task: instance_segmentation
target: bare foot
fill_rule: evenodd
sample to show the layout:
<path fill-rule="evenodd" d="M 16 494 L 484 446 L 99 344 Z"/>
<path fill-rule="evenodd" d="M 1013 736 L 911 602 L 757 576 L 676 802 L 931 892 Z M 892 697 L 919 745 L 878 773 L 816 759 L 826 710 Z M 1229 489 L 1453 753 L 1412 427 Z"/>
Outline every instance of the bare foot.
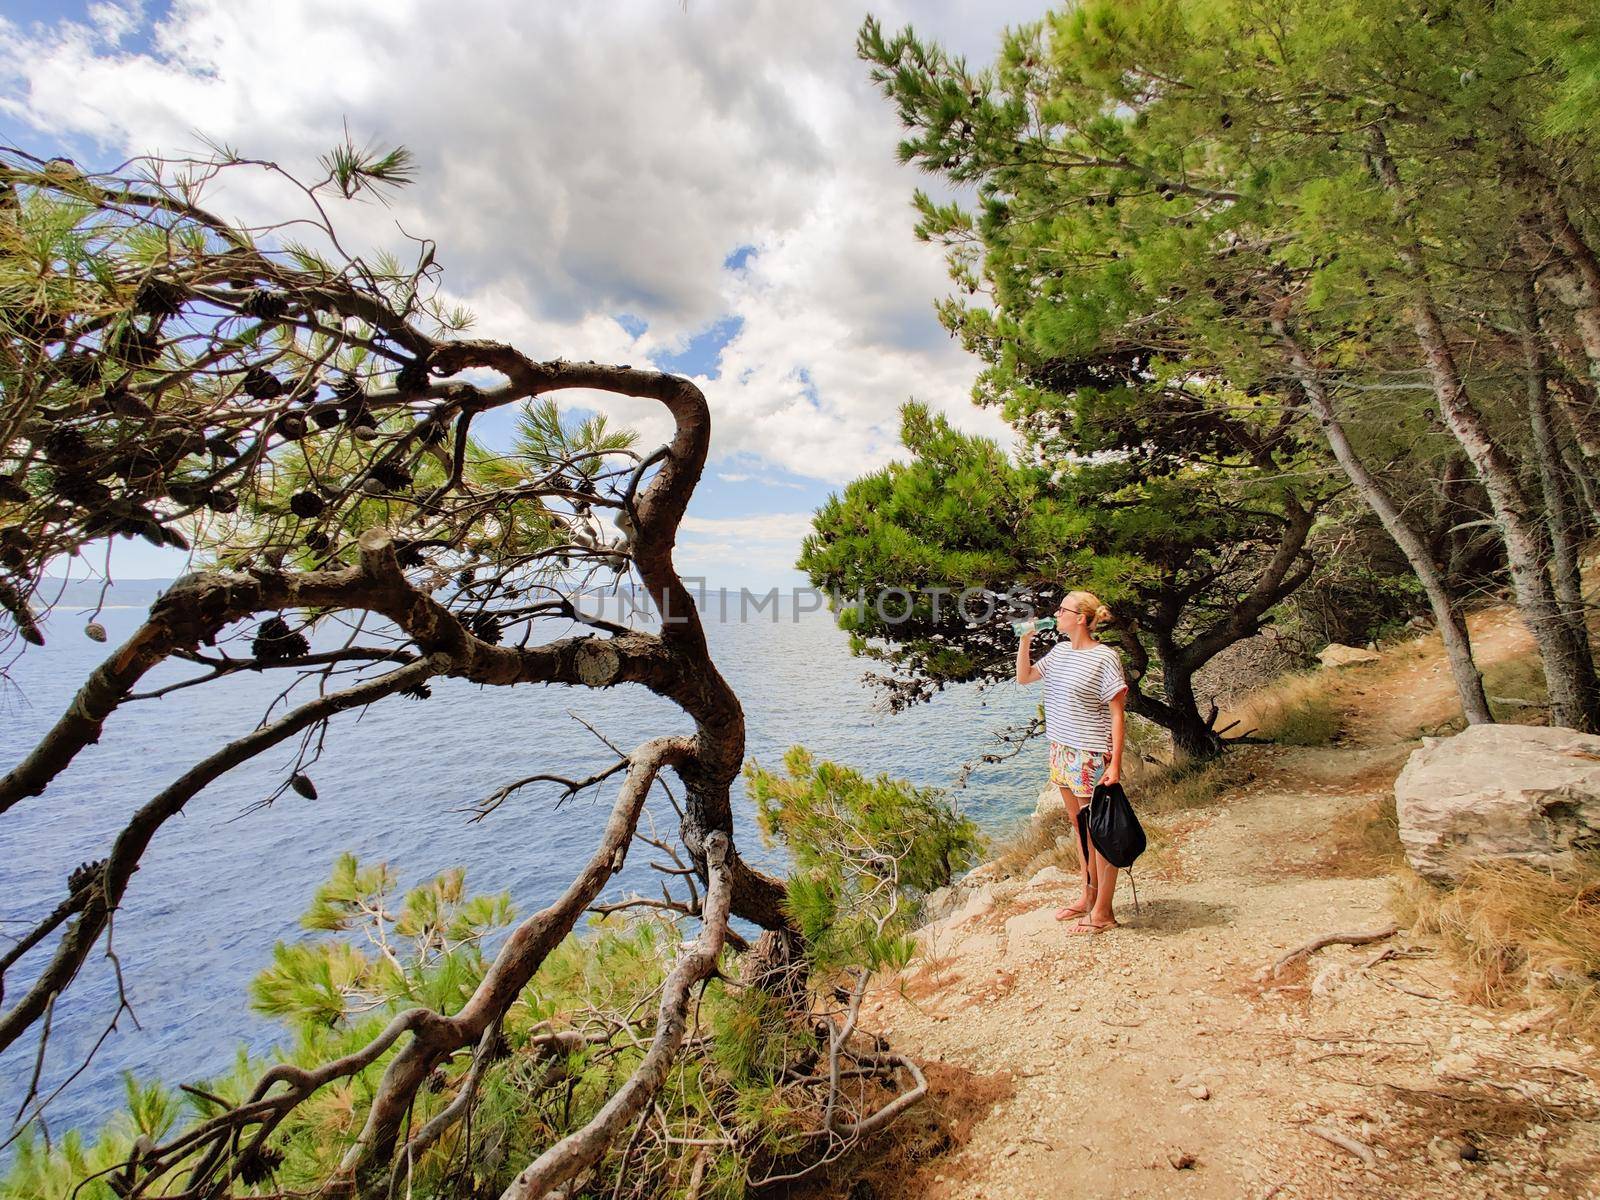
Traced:
<path fill-rule="evenodd" d="M 1087 917 L 1092 910 L 1093 904 L 1093 897 L 1083 897 L 1071 905 L 1058 909 L 1055 914 L 1056 920 L 1064 920 L 1075 917 Z"/>
<path fill-rule="evenodd" d="M 1114 918 L 1109 918 L 1103 921 L 1098 921 L 1091 917 L 1072 926 L 1070 932 L 1077 933 L 1099 934 L 1120 925 Z"/>

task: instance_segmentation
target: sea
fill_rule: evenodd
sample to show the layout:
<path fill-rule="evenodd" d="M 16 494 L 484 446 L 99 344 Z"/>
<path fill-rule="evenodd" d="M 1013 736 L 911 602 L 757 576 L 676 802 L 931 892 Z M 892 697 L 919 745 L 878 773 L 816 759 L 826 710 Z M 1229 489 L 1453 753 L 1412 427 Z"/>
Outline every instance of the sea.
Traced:
<path fill-rule="evenodd" d="M 316 761 L 307 768 L 317 798 L 279 791 L 295 757 L 288 743 L 218 779 L 157 833 L 114 919 L 114 946 L 130 1007 L 106 1033 L 118 1004 L 114 962 L 97 949 L 55 1008 L 38 1078 L 50 1132 L 92 1131 L 122 1106 L 125 1073 L 174 1085 L 225 1071 L 240 1048 L 267 1055 L 286 1031 L 249 1007 L 249 981 L 269 963 L 275 942 L 311 937 L 298 920 L 341 852 L 390 866 L 404 889 L 460 865 L 469 892 L 509 892 L 519 914 L 531 913 L 555 897 L 592 850 L 616 793 L 616 779 L 561 803 L 556 785 L 526 787 L 477 822 L 472 809 L 499 787 L 533 773 L 584 777 L 616 759 L 601 737 L 626 750 L 660 733 L 691 732 L 693 723 L 671 703 L 632 683 L 599 690 L 545 685 L 487 688 L 456 680 L 435 680 L 430 700 L 396 698 L 334 718 Z M 1037 713 L 1038 691 L 1013 684 L 949 688 L 922 704 L 893 715 L 864 676 L 881 665 L 850 654 L 847 635 L 813 593 L 786 594 L 759 606 L 715 589 L 703 598 L 702 615 L 712 657 L 743 703 L 747 724 L 746 759 L 776 770 L 793 744 L 860 771 L 940 788 L 990 835 L 1001 835 L 1031 814 L 1047 768 L 1041 740 L 1000 763 L 979 765 L 955 788 L 964 764 L 1004 747 L 995 736 Z M 194 762 L 283 709 L 290 671 L 241 674 L 123 706 L 65 774 L 0 818 L 0 946 L 8 945 L 65 896 L 68 874 L 81 862 L 103 858 L 129 814 Z M 86 673 L 132 634 L 146 614 L 144 596 L 94 615 L 109 636 L 105 645 L 87 638 L 82 603 L 61 603 L 47 619 L 47 642 L 10 661 L 0 685 L 0 770 L 12 767 L 64 710 Z M 0 1130 L 10 1126 L 36 1067 L 37 1028 L 0 1056 Z M 782 850 L 763 845 L 741 780 L 735 782 L 736 842 L 742 854 L 774 871 L 784 870 Z M 637 844 L 601 899 L 660 891 L 650 847 Z M 659 628 L 654 612 L 626 597 L 585 601 L 586 608 L 644 629 Z M 139 690 L 156 691 L 198 674 L 196 666 L 169 661 L 144 678 Z M 5 1000 L 14 1001 L 37 970 L 24 959 L 5 981 Z M 351 631 L 329 621 L 313 637 L 318 647 L 342 644 Z M 671 809 L 658 799 L 651 804 L 660 831 L 676 831 Z M 582 631 L 568 622 L 547 622 L 538 640 Z M 231 653 L 246 655 L 250 628 L 235 627 Z M 308 698 L 315 681 L 305 681 L 287 699 Z"/>

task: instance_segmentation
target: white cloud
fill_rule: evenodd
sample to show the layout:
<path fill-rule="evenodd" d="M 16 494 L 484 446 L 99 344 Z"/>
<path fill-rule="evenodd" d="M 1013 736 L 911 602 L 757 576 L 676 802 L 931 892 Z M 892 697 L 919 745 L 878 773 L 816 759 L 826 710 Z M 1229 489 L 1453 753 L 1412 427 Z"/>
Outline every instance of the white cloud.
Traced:
<path fill-rule="evenodd" d="M 789 543 L 796 542 L 810 531 L 812 514 L 808 512 L 798 512 L 732 517 L 704 517 L 686 514 L 679 528 L 680 535 L 691 537 L 708 537 Z"/>
<path fill-rule="evenodd" d="M 336 205 L 356 242 L 402 243 L 396 227 L 436 239 L 449 288 L 480 315 L 476 334 L 508 340 L 536 356 L 645 363 L 728 313 L 743 318 L 715 379 L 700 378 L 714 415 L 712 461 L 757 460 L 836 485 L 897 456 L 897 406 L 913 394 L 966 428 L 1006 439 L 1005 426 L 967 399 L 976 365 L 937 328 L 931 304 L 949 288 L 936 250 L 913 239 L 909 194 L 920 180 L 893 158 L 899 124 L 853 51 L 862 11 L 852 5 L 643 0 L 561 6 L 488 0 L 441 11 L 418 0 L 280 0 L 272 6 L 177 0 L 151 29 L 135 4 L 96 3 L 87 22 L 26 30 L 0 20 L 0 110 L 36 129 L 45 154 L 60 136 L 97 140 L 104 154 L 198 151 L 199 133 L 307 174 L 347 126 L 357 141 L 405 142 L 419 157 L 419 179 L 390 206 Z M 908 19 L 979 61 L 991 57 L 1003 22 L 1035 18 L 1040 4 L 897 0 L 876 9 L 889 27 Z M 254 185 L 229 189 L 212 202 L 248 218 L 282 215 L 286 192 Z M 667 424 L 658 406 L 569 393 L 661 441 Z M 740 271 L 725 270 L 724 259 L 739 246 L 755 247 Z M 634 313 L 650 325 L 634 338 L 613 318 Z"/>
<path fill-rule="evenodd" d="M 743 472 L 717 472 L 715 477 L 725 482 L 734 483 L 754 482 L 766 487 L 781 487 L 796 490 L 806 490 L 806 485 L 790 480 L 775 479 Z"/>

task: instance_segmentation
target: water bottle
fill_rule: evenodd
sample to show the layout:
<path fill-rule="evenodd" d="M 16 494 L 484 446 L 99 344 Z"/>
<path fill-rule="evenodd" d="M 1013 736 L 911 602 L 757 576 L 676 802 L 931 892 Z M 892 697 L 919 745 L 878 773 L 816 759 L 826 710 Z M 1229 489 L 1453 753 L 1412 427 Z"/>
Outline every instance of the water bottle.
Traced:
<path fill-rule="evenodd" d="M 1054 617 L 1045 617 L 1040 619 L 1024 621 L 1012 621 L 1011 625 L 1014 635 L 1019 637 L 1028 632 L 1042 632 L 1054 630 L 1057 624 Z"/>

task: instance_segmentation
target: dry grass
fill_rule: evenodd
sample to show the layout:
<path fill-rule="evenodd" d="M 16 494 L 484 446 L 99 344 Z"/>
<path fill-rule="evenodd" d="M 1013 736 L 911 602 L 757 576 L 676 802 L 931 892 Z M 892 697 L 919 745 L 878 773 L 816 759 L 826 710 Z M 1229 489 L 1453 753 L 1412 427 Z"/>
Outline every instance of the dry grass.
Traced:
<path fill-rule="evenodd" d="M 999 879 L 1028 878 L 1050 865 L 1055 865 L 1075 874 L 1078 868 L 1072 841 L 1077 838 L 1075 827 L 1063 808 L 1057 807 L 1032 818 L 1009 836 L 998 841 L 991 855 Z"/>
<path fill-rule="evenodd" d="M 1554 1003 L 1576 1028 L 1589 1036 L 1600 1034 L 1600 855 L 1591 855 L 1574 875 L 1553 875 L 1520 863 L 1486 862 L 1473 865 L 1453 890 L 1443 891 L 1407 871 L 1400 874 L 1397 915 L 1412 922 L 1418 932 L 1437 934 L 1459 970 L 1463 992 L 1471 1000 L 1492 1005 L 1524 1004 L 1532 1008 Z"/>
<path fill-rule="evenodd" d="M 1490 700 L 1491 711 L 1497 721 L 1525 724 L 1545 724 L 1548 719 L 1548 695 L 1541 660 L 1537 654 L 1527 654 L 1495 663 L 1482 670 L 1485 690 Z"/>
<path fill-rule="evenodd" d="M 1373 878 L 1393 873 L 1405 865 L 1405 854 L 1399 838 L 1395 799 L 1392 792 L 1374 798 L 1361 809 L 1338 823 L 1328 836 L 1317 843 L 1318 857 L 1315 863 L 1301 868 L 1302 873 L 1334 878 Z"/>
<path fill-rule="evenodd" d="M 1246 696 L 1228 716 L 1240 722 L 1234 733 L 1253 729 L 1255 734 L 1284 745 L 1319 746 L 1332 744 L 1344 730 L 1346 693 L 1349 679 L 1364 677 L 1372 668 L 1342 668 L 1338 675 L 1323 669 L 1286 675 L 1276 682 Z"/>
<path fill-rule="evenodd" d="M 1220 759 L 1153 770 L 1128 785 L 1129 795 L 1142 819 L 1145 814 L 1161 817 L 1209 806 L 1217 802 L 1222 793 L 1237 782 L 1238 762 L 1229 756 Z"/>

